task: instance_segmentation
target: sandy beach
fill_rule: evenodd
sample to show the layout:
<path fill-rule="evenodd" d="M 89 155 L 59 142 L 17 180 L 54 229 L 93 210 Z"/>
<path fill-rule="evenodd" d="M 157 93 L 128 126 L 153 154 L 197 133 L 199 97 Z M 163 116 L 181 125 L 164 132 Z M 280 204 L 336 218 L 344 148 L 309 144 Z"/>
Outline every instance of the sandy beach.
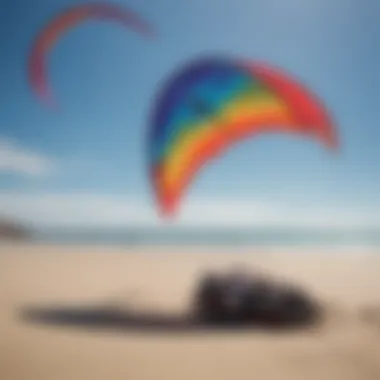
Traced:
<path fill-rule="evenodd" d="M 69 380 L 103 379 L 158 380 L 216 379 L 321 380 L 380 380 L 380 318 L 375 309 L 380 307 L 380 255 L 365 252 L 296 254 L 276 252 L 261 252 L 258 248 L 238 253 L 177 252 L 157 253 L 152 250 L 145 252 L 131 252 L 121 248 L 66 247 L 29 245 L 2 245 L 0 249 L 0 380 Z M 308 330 L 274 332 L 259 330 L 214 331 L 210 332 L 184 329 L 170 332 L 158 329 L 117 328 L 116 323 L 87 329 L 86 323 L 66 325 L 62 324 L 36 323 L 23 318 L 28 308 L 47 310 L 54 308 L 69 311 L 79 307 L 93 307 L 122 310 L 128 307 L 172 313 L 186 312 L 192 288 L 198 274 L 206 268 L 220 268 L 239 263 L 259 269 L 302 286 L 325 304 L 328 310 L 326 321 L 320 326 Z"/>

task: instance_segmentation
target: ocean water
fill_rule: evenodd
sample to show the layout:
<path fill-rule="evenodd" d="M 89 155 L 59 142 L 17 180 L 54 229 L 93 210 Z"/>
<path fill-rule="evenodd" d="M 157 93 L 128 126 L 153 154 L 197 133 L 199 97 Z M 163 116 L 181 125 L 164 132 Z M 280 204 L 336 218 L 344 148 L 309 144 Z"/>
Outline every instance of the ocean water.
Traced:
<path fill-rule="evenodd" d="M 323 246 L 321 247 L 352 246 L 362 246 L 380 248 L 380 230 L 358 229 L 337 229 L 333 230 L 313 229 L 255 228 L 244 229 L 222 228 L 217 229 L 203 228 L 184 228 L 170 229 L 148 228 L 122 228 L 118 229 L 76 229 L 70 230 L 58 229 L 42 230 L 34 234 L 35 241 L 42 242 L 64 244 L 116 245 L 130 247 L 159 246 L 210 247 L 214 246 L 239 247 L 247 246 L 282 247 Z"/>

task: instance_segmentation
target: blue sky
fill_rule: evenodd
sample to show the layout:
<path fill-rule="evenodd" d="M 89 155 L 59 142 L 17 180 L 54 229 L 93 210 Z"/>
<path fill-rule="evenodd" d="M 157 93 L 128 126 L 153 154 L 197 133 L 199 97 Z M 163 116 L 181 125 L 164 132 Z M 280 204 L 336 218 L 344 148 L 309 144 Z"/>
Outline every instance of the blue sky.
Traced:
<path fill-rule="evenodd" d="M 0 7 L 0 32 L 3 38 L 0 48 L 0 96 L 2 103 L 0 110 L 0 200 L 0 212 L 35 222 L 76 222 L 79 208 L 84 223 L 101 219 L 107 223 L 132 221 L 146 209 L 144 220 L 156 218 L 145 165 L 145 141 L 148 125 L 147 113 L 162 79 L 188 59 L 216 53 L 268 62 L 291 72 L 317 93 L 329 107 L 337 123 L 342 150 L 334 156 L 317 143 L 292 136 L 265 136 L 245 141 L 201 172 L 192 186 L 183 216 L 184 220 L 204 219 L 199 213 L 207 204 L 216 214 L 222 212 L 224 219 L 264 222 L 271 217 L 284 220 L 296 213 L 302 219 L 318 212 L 321 224 L 325 215 L 332 214 L 342 221 L 348 211 L 352 219 L 363 218 L 371 221 L 380 208 L 380 151 L 377 146 L 380 136 L 379 120 L 380 54 L 379 35 L 380 3 L 376 0 L 191 0 L 125 0 L 116 2 L 136 11 L 157 30 L 157 38 L 150 40 L 120 26 L 107 22 L 89 21 L 67 32 L 58 42 L 48 57 L 50 82 L 61 108 L 56 112 L 44 107 L 31 92 L 26 78 L 26 59 L 35 34 L 53 15 L 66 7 L 84 2 L 64 0 L 2 0 Z"/>

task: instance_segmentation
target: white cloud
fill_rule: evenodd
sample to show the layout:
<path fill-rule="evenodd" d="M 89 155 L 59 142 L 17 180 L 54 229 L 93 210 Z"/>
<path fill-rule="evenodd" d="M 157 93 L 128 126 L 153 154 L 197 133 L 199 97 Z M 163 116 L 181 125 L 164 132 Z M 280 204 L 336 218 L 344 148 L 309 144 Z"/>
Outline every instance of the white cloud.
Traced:
<path fill-rule="evenodd" d="M 15 173 L 30 176 L 42 176 L 50 173 L 53 168 L 53 165 L 50 159 L 40 154 L 31 151 L 11 141 L 0 136 L 0 173 Z"/>
<path fill-rule="evenodd" d="M 157 226 L 172 223 L 163 223 L 157 215 L 156 211 L 148 204 L 140 200 L 126 197 L 116 197 L 91 194 L 44 194 L 39 195 L 8 193 L 0 193 L 0 215 L 6 216 L 41 226 L 69 226 L 73 227 L 86 226 L 114 227 L 131 225 L 138 226 Z M 318 227 L 351 227 L 380 226 L 380 219 L 376 214 L 371 215 L 363 210 L 346 210 L 297 207 L 293 204 L 276 204 L 263 201 L 217 199 L 205 200 L 186 201 L 177 219 L 172 224 L 178 226 L 234 226 L 238 227 L 251 226 L 285 226 Z"/>

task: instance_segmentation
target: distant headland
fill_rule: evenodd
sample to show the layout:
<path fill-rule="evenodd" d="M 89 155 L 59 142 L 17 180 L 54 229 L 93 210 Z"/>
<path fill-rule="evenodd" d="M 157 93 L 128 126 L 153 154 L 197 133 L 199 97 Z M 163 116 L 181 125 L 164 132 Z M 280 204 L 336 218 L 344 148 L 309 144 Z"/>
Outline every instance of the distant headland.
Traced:
<path fill-rule="evenodd" d="M 29 240 L 31 237 L 31 233 L 29 229 L 28 229 L 20 223 L 7 219 L 0 217 L 0 240 L 14 240 L 18 241 L 25 240 Z"/>

